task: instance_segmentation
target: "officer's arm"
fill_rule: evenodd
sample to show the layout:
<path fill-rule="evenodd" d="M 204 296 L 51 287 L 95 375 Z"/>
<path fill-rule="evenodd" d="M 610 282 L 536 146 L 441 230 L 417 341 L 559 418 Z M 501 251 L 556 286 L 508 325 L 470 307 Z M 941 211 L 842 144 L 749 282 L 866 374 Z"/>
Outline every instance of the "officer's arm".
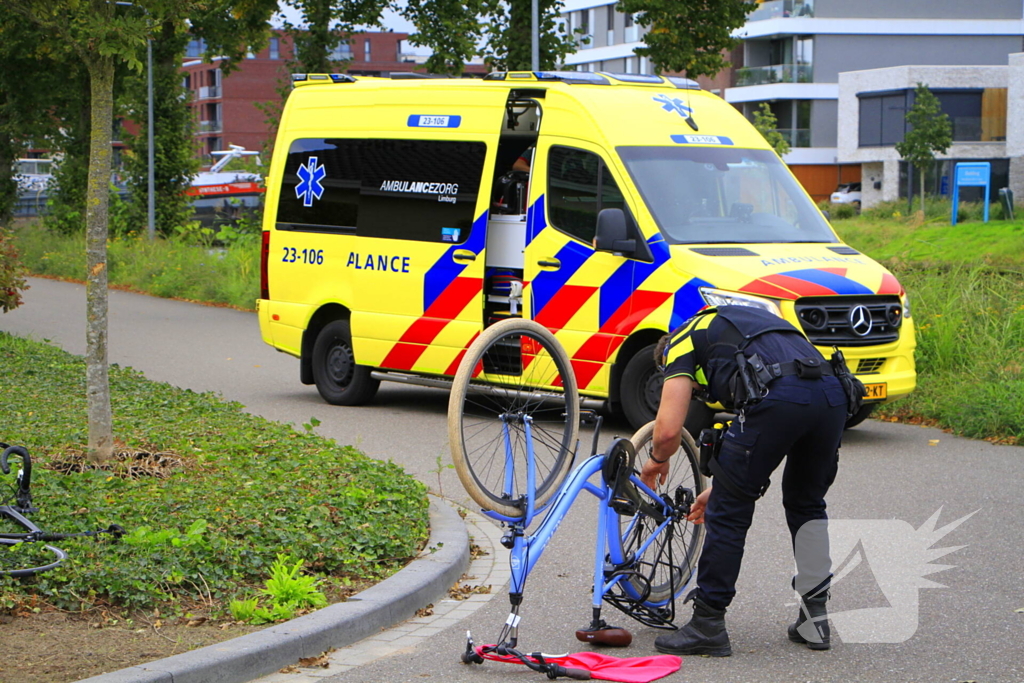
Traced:
<path fill-rule="evenodd" d="M 655 420 L 653 457 L 659 460 L 665 460 L 669 458 L 679 449 L 685 421 L 692 395 L 694 381 L 686 376 L 676 376 L 665 381 L 663 385 L 660 406 Z"/>
<path fill-rule="evenodd" d="M 693 380 L 685 376 L 678 376 L 664 381 L 659 409 L 655 422 L 652 454 L 646 461 L 641 472 L 641 481 L 651 489 L 656 491 L 656 486 L 666 482 L 669 471 L 669 458 L 679 449 L 682 431 L 692 394 Z"/>

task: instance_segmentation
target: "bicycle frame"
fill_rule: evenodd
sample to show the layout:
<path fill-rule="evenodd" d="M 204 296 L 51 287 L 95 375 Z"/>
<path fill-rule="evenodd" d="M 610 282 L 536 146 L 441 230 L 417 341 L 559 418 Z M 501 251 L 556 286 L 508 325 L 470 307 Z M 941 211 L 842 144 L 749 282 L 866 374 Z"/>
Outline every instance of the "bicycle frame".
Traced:
<path fill-rule="evenodd" d="M 513 648 L 517 640 L 518 616 L 515 612 L 521 602 L 526 580 L 579 495 L 586 490 L 601 501 L 599 506 L 593 572 L 593 607 L 596 623 L 606 595 L 618 584 L 634 601 L 643 599 L 629 582 L 622 583 L 627 574 L 614 572 L 645 552 L 676 518 L 673 504 L 644 484 L 635 472 L 630 473 L 629 481 L 653 501 L 660 501 L 660 519 L 656 530 L 650 534 L 641 546 L 630 553 L 631 557 L 624 557 L 620 545 L 607 543 L 612 534 L 620 535 L 619 514 L 611 505 L 613 490 L 603 475 L 607 454 L 594 454 L 574 469 L 565 480 L 553 498 L 539 509 L 534 508 L 533 499 L 536 488 L 536 475 L 530 417 L 521 415 L 502 415 L 506 457 L 505 493 L 511 494 L 513 484 L 513 452 L 509 430 L 509 422 L 522 422 L 524 426 L 527 462 L 527 492 L 525 496 L 525 516 L 515 519 L 485 509 L 482 514 L 509 525 L 509 531 L 502 539 L 502 544 L 511 551 L 511 579 L 509 592 L 513 610 L 508 623 Z M 545 510 L 547 514 L 533 533 L 527 536 L 526 531 L 536 516 Z M 676 591 L 670 591 L 669 599 L 649 606 L 656 607 L 674 602 Z M 601 485 L 591 484 L 589 478 L 602 472 Z M 596 447 L 600 426 L 598 421 L 594 442 Z"/>

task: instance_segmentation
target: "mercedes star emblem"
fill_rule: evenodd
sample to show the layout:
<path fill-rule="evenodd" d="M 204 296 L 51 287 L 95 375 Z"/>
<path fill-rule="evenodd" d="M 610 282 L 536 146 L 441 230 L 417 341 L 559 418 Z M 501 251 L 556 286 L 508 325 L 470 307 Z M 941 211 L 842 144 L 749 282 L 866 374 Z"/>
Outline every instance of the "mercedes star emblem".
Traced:
<path fill-rule="evenodd" d="M 852 330 L 858 337 L 864 337 L 868 335 L 872 328 L 872 323 L 871 314 L 865 305 L 858 305 L 851 308 L 848 318 Z"/>

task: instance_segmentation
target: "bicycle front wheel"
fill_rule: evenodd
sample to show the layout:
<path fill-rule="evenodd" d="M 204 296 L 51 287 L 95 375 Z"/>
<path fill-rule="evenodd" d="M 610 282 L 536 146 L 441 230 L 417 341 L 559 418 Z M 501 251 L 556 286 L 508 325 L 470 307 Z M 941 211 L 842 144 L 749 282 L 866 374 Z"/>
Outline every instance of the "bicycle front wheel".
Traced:
<path fill-rule="evenodd" d="M 670 533 L 664 530 L 651 540 L 659 525 L 647 515 L 639 513 L 632 516 L 619 516 L 619 540 L 622 545 L 623 557 L 634 557 L 634 566 L 629 580 L 635 593 L 643 603 L 652 606 L 664 605 L 678 595 L 688 583 L 696 566 L 705 531 L 704 525 L 696 525 L 681 518 L 674 523 Z M 671 460 L 670 473 L 664 485 L 659 484 L 656 493 L 677 502 L 683 499 L 683 489 L 688 489 L 694 498 L 706 488 L 705 478 L 700 474 L 698 450 L 690 434 L 683 429 L 681 445 Z M 640 472 L 653 450 L 654 421 L 639 429 L 630 440 L 636 451 L 635 470 Z"/>
<path fill-rule="evenodd" d="M 560 344 L 546 328 L 530 320 L 508 319 L 487 328 L 470 346 L 460 364 L 451 391 L 448 413 L 449 441 L 455 468 L 462 483 L 473 500 L 485 509 L 512 518 L 525 516 L 525 497 L 528 493 L 526 424 L 528 417 L 535 468 L 534 506 L 541 506 L 558 490 L 570 469 L 574 458 L 579 425 L 579 398 L 575 376 L 568 356 Z"/>
<path fill-rule="evenodd" d="M 0 538 L 0 575 L 15 577 L 26 577 L 52 569 L 61 564 L 67 557 L 66 552 L 54 546 L 6 538 Z"/>

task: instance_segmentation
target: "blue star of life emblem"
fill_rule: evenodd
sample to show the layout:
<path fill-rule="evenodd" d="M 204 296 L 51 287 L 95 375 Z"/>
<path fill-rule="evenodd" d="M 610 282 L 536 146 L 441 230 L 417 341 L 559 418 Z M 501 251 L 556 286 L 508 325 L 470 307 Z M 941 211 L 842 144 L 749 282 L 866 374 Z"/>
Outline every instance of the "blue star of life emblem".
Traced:
<path fill-rule="evenodd" d="M 677 98 L 671 98 L 665 94 L 659 94 L 651 99 L 661 104 L 663 109 L 670 112 L 674 111 L 684 118 L 692 115 L 692 109 L 685 105 L 683 101 Z"/>
<path fill-rule="evenodd" d="M 304 165 L 300 166 L 297 172 L 300 182 L 295 189 L 296 197 L 303 199 L 303 207 L 311 207 L 314 199 L 320 199 L 324 191 L 324 187 L 321 181 L 326 175 L 325 165 L 319 165 L 317 156 L 310 156 Z"/>

